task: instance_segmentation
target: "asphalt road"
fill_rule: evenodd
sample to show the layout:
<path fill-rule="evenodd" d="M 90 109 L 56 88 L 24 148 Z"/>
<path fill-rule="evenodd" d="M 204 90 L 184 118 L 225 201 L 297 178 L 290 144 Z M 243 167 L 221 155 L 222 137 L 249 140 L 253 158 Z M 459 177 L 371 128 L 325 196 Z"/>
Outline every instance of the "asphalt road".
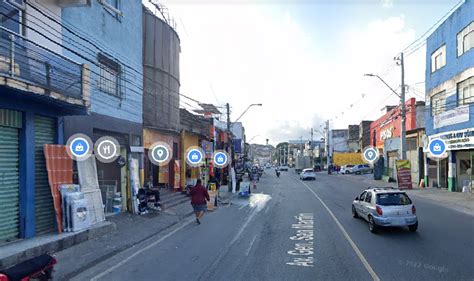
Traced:
<path fill-rule="evenodd" d="M 405 229 L 396 228 L 383 230 L 376 234 L 370 233 L 366 222 L 351 217 L 351 201 L 365 188 L 364 183 L 353 176 L 318 174 L 317 180 L 301 182 L 293 171 L 283 172 L 279 179 L 269 169 L 250 198 L 235 198 L 230 205 L 221 207 L 216 211 L 206 214 L 200 226 L 191 218 L 179 225 L 113 257 L 76 276 L 76 280 L 304 280 L 474 280 L 474 217 L 445 208 L 423 199 L 414 198 L 420 223 L 418 232 L 412 233 Z"/>

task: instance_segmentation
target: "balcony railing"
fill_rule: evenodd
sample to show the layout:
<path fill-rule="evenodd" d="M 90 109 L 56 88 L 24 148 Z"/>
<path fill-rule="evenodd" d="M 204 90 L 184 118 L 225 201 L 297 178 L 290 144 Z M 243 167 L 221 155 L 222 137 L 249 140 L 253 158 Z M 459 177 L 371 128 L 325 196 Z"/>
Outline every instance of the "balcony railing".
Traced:
<path fill-rule="evenodd" d="M 53 93 L 61 95 L 63 100 L 68 100 L 68 98 L 73 98 L 81 101 L 82 104 L 86 105 L 85 100 L 88 99 L 84 94 L 83 88 L 85 84 L 83 72 L 84 66 L 37 44 L 30 40 L 0 26 L 0 76 L 11 78 L 24 83 L 44 89 L 45 93 L 49 94 Z"/>

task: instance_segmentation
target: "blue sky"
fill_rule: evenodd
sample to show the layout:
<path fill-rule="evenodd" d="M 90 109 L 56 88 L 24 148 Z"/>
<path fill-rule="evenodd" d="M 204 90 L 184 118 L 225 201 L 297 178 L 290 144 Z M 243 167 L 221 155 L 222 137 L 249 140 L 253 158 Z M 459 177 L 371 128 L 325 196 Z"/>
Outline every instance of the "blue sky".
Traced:
<path fill-rule="evenodd" d="M 263 143 L 267 137 L 275 144 L 281 141 L 308 137 L 310 128 L 319 129 L 324 120 L 331 119 L 331 128 L 346 128 L 350 124 L 358 124 L 361 120 L 376 119 L 384 105 L 398 103 L 396 96 L 392 94 L 379 82 L 362 75 L 366 73 L 378 73 L 395 89 L 400 83 L 400 70 L 392 58 L 421 35 L 452 8 L 459 0 L 418 1 L 413 5 L 414 0 L 352 0 L 276 1 L 271 4 L 248 1 L 217 1 L 209 0 L 199 1 L 171 0 L 164 2 L 177 22 L 182 45 L 181 60 L 181 91 L 203 102 L 213 103 L 219 106 L 229 102 L 232 108 L 231 118 L 237 118 L 250 103 L 263 103 L 263 107 L 250 110 L 242 119 L 249 139 L 257 135 L 256 142 Z M 406 58 L 406 84 L 414 84 L 424 80 L 425 57 L 425 46 Z M 417 92 L 408 93 L 408 97 L 423 98 L 423 85 L 417 85 Z"/>

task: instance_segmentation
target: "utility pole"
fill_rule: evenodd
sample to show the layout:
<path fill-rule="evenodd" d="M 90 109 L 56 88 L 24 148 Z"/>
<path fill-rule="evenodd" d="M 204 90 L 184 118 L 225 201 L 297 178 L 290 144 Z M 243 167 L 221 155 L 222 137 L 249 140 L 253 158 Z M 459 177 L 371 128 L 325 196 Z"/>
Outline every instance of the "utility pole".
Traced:
<path fill-rule="evenodd" d="M 326 123 L 326 148 L 327 166 L 328 171 L 329 173 L 330 159 L 330 152 L 329 135 L 329 120 L 327 120 Z"/>
<path fill-rule="evenodd" d="M 401 107 L 401 133 L 400 152 L 401 160 L 405 160 L 406 158 L 406 114 L 405 95 L 405 91 L 404 70 L 404 56 L 403 51 L 400 55 L 399 61 L 401 68 L 401 93 L 400 97 Z"/>
<path fill-rule="evenodd" d="M 231 184 L 228 184 L 228 191 L 231 192 L 233 183 L 231 182 L 232 180 L 231 169 L 232 171 L 233 164 L 232 145 L 233 145 L 231 135 L 232 135 L 231 130 L 230 111 L 230 107 L 229 103 L 226 103 L 227 117 L 227 129 L 228 141 L 229 145 L 228 148 L 228 152 L 230 155 L 230 164 L 228 170 L 228 172 Z"/>

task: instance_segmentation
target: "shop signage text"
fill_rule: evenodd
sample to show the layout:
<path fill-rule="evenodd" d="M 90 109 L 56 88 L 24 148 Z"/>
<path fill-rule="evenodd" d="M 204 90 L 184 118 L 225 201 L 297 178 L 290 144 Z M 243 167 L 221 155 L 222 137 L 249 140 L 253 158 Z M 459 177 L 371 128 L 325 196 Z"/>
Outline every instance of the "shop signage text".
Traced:
<path fill-rule="evenodd" d="M 446 150 L 457 150 L 470 149 L 474 148 L 474 128 L 469 128 L 461 130 L 455 131 L 451 131 L 438 134 L 429 136 L 429 140 L 440 138 L 444 140 L 447 146 Z"/>
<path fill-rule="evenodd" d="M 461 106 L 442 113 L 433 117 L 433 125 L 435 129 L 450 125 L 456 124 L 469 121 L 469 106 Z"/>

